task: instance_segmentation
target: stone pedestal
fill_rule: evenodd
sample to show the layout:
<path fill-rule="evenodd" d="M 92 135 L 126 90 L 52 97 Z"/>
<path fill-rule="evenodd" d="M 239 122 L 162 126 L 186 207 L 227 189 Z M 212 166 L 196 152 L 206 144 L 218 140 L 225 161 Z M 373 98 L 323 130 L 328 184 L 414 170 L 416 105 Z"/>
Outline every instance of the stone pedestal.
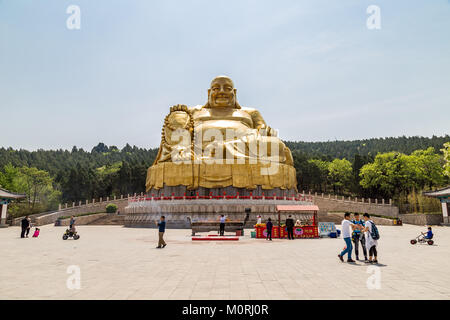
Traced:
<path fill-rule="evenodd" d="M 259 214 L 264 222 L 270 217 L 276 225 L 278 221 L 277 205 L 311 205 L 311 202 L 290 200 L 264 200 L 260 199 L 256 200 L 239 198 L 241 199 L 202 199 L 180 200 L 164 200 L 154 201 L 150 200 L 142 201 L 130 201 L 128 205 L 125 209 L 126 214 L 125 223 L 125 227 L 155 227 L 155 220 L 159 220 L 161 215 L 165 215 L 168 228 L 190 228 L 189 217 L 194 221 L 217 221 L 222 214 L 226 216 L 229 220 L 242 221 L 245 219 L 247 207 L 251 209 L 250 218 L 246 227 L 251 228 L 256 222 Z M 284 213 L 280 215 L 283 224 L 288 215 Z M 293 220 L 297 220 L 295 213 L 292 213 Z"/>

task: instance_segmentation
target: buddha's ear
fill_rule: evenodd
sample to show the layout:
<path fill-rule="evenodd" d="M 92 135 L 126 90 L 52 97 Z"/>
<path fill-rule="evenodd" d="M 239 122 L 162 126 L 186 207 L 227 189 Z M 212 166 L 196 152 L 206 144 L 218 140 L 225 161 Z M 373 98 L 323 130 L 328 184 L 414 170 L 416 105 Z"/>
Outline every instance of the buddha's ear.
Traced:
<path fill-rule="evenodd" d="M 208 98 L 209 98 L 211 90 L 212 89 L 208 89 Z"/>
<path fill-rule="evenodd" d="M 241 109 L 241 107 L 238 102 L 237 97 L 237 89 L 235 88 L 236 89 L 232 89 L 234 90 L 235 100 L 235 108 L 237 109 Z"/>

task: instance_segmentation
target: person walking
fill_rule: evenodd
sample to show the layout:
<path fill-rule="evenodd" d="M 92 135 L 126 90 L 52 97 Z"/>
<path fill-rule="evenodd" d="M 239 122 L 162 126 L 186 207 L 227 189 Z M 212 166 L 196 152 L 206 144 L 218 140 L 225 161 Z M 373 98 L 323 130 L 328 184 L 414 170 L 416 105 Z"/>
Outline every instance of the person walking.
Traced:
<path fill-rule="evenodd" d="M 31 218 L 28 217 L 27 219 L 28 221 L 28 226 L 26 230 L 26 234 L 25 235 L 27 239 L 29 236 L 30 231 L 32 226 L 31 223 Z"/>
<path fill-rule="evenodd" d="M 367 252 L 365 244 L 365 236 L 362 230 L 365 226 L 365 222 L 361 219 L 359 213 L 354 213 L 354 218 L 352 221 L 352 223 L 360 227 L 353 230 L 352 237 L 353 242 L 355 251 L 356 260 L 360 261 L 359 260 L 359 243 L 360 241 L 361 245 L 365 259 L 365 263 L 366 262 L 368 261 L 367 256 Z"/>
<path fill-rule="evenodd" d="M 347 262 L 352 263 L 356 262 L 351 258 L 352 248 L 351 233 L 350 229 L 354 229 L 353 230 L 357 228 L 357 226 L 350 221 L 350 214 L 351 213 L 347 212 L 344 214 L 344 218 L 341 223 L 342 231 L 342 238 L 344 239 L 346 246 L 344 250 L 339 254 L 338 253 L 338 257 L 343 263 L 344 261 L 344 256 L 347 252 L 348 257 Z"/>
<path fill-rule="evenodd" d="M 363 230 L 365 233 L 366 248 L 369 248 L 369 258 L 367 262 L 365 263 L 372 263 L 376 264 L 378 263 L 377 256 L 377 244 L 378 246 L 377 240 L 379 239 L 374 239 L 373 237 L 373 233 L 376 229 L 376 234 L 378 234 L 378 230 L 375 225 L 373 221 L 373 220 L 370 219 L 370 215 L 366 212 L 363 216 L 365 223 L 365 227 Z"/>
<path fill-rule="evenodd" d="M 285 222 L 288 236 L 289 241 L 294 239 L 293 232 L 294 224 L 294 220 L 293 220 L 291 215 L 289 215 Z"/>
<path fill-rule="evenodd" d="M 21 238 L 25 238 L 25 234 L 28 228 L 29 228 L 30 223 L 28 217 L 28 216 L 29 215 L 25 216 L 25 218 L 21 220 Z"/>
<path fill-rule="evenodd" d="M 268 240 L 272 241 L 272 237 L 273 223 L 271 222 L 271 218 L 268 218 L 268 220 L 266 224 L 266 228 L 267 232 L 266 240 Z"/>
<path fill-rule="evenodd" d="M 155 248 L 165 248 L 167 244 L 166 243 L 163 238 L 165 231 L 166 222 L 165 221 L 165 216 L 162 216 L 161 215 L 159 223 L 158 221 L 155 221 L 156 224 L 159 228 L 159 237 L 158 246 Z"/>
<path fill-rule="evenodd" d="M 220 236 L 224 236 L 225 228 L 226 217 L 222 214 L 220 217 L 220 228 L 219 232 Z"/>

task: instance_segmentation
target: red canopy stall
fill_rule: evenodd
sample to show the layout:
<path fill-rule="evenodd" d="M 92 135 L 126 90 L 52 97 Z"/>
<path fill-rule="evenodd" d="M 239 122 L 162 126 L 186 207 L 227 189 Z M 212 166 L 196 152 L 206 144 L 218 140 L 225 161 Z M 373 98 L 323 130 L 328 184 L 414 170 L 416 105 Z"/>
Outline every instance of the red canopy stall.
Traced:
<path fill-rule="evenodd" d="M 277 205 L 278 219 L 278 226 L 274 226 L 272 232 L 272 238 L 287 238 L 287 233 L 286 226 L 281 221 L 281 213 L 286 213 L 292 215 L 296 224 L 294 228 L 294 238 L 319 238 L 318 225 L 317 213 L 319 209 L 317 205 Z M 267 234 L 265 224 L 256 226 L 256 238 L 265 238 Z"/>

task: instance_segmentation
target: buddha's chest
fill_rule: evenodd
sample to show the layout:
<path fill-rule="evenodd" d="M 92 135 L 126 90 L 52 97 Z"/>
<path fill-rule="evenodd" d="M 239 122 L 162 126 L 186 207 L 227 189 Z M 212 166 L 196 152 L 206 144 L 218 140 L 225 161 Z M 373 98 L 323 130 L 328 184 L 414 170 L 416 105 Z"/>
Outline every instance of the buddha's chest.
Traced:
<path fill-rule="evenodd" d="M 200 130 L 215 129 L 222 131 L 228 129 L 242 131 L 246 131 L 253 128 L 253 123 L 252 119 L 250 115 L 244 111 L 238 109 L 220 110 L 205 108 L 194 114 L 194 123 L 196 131 Z"/>

